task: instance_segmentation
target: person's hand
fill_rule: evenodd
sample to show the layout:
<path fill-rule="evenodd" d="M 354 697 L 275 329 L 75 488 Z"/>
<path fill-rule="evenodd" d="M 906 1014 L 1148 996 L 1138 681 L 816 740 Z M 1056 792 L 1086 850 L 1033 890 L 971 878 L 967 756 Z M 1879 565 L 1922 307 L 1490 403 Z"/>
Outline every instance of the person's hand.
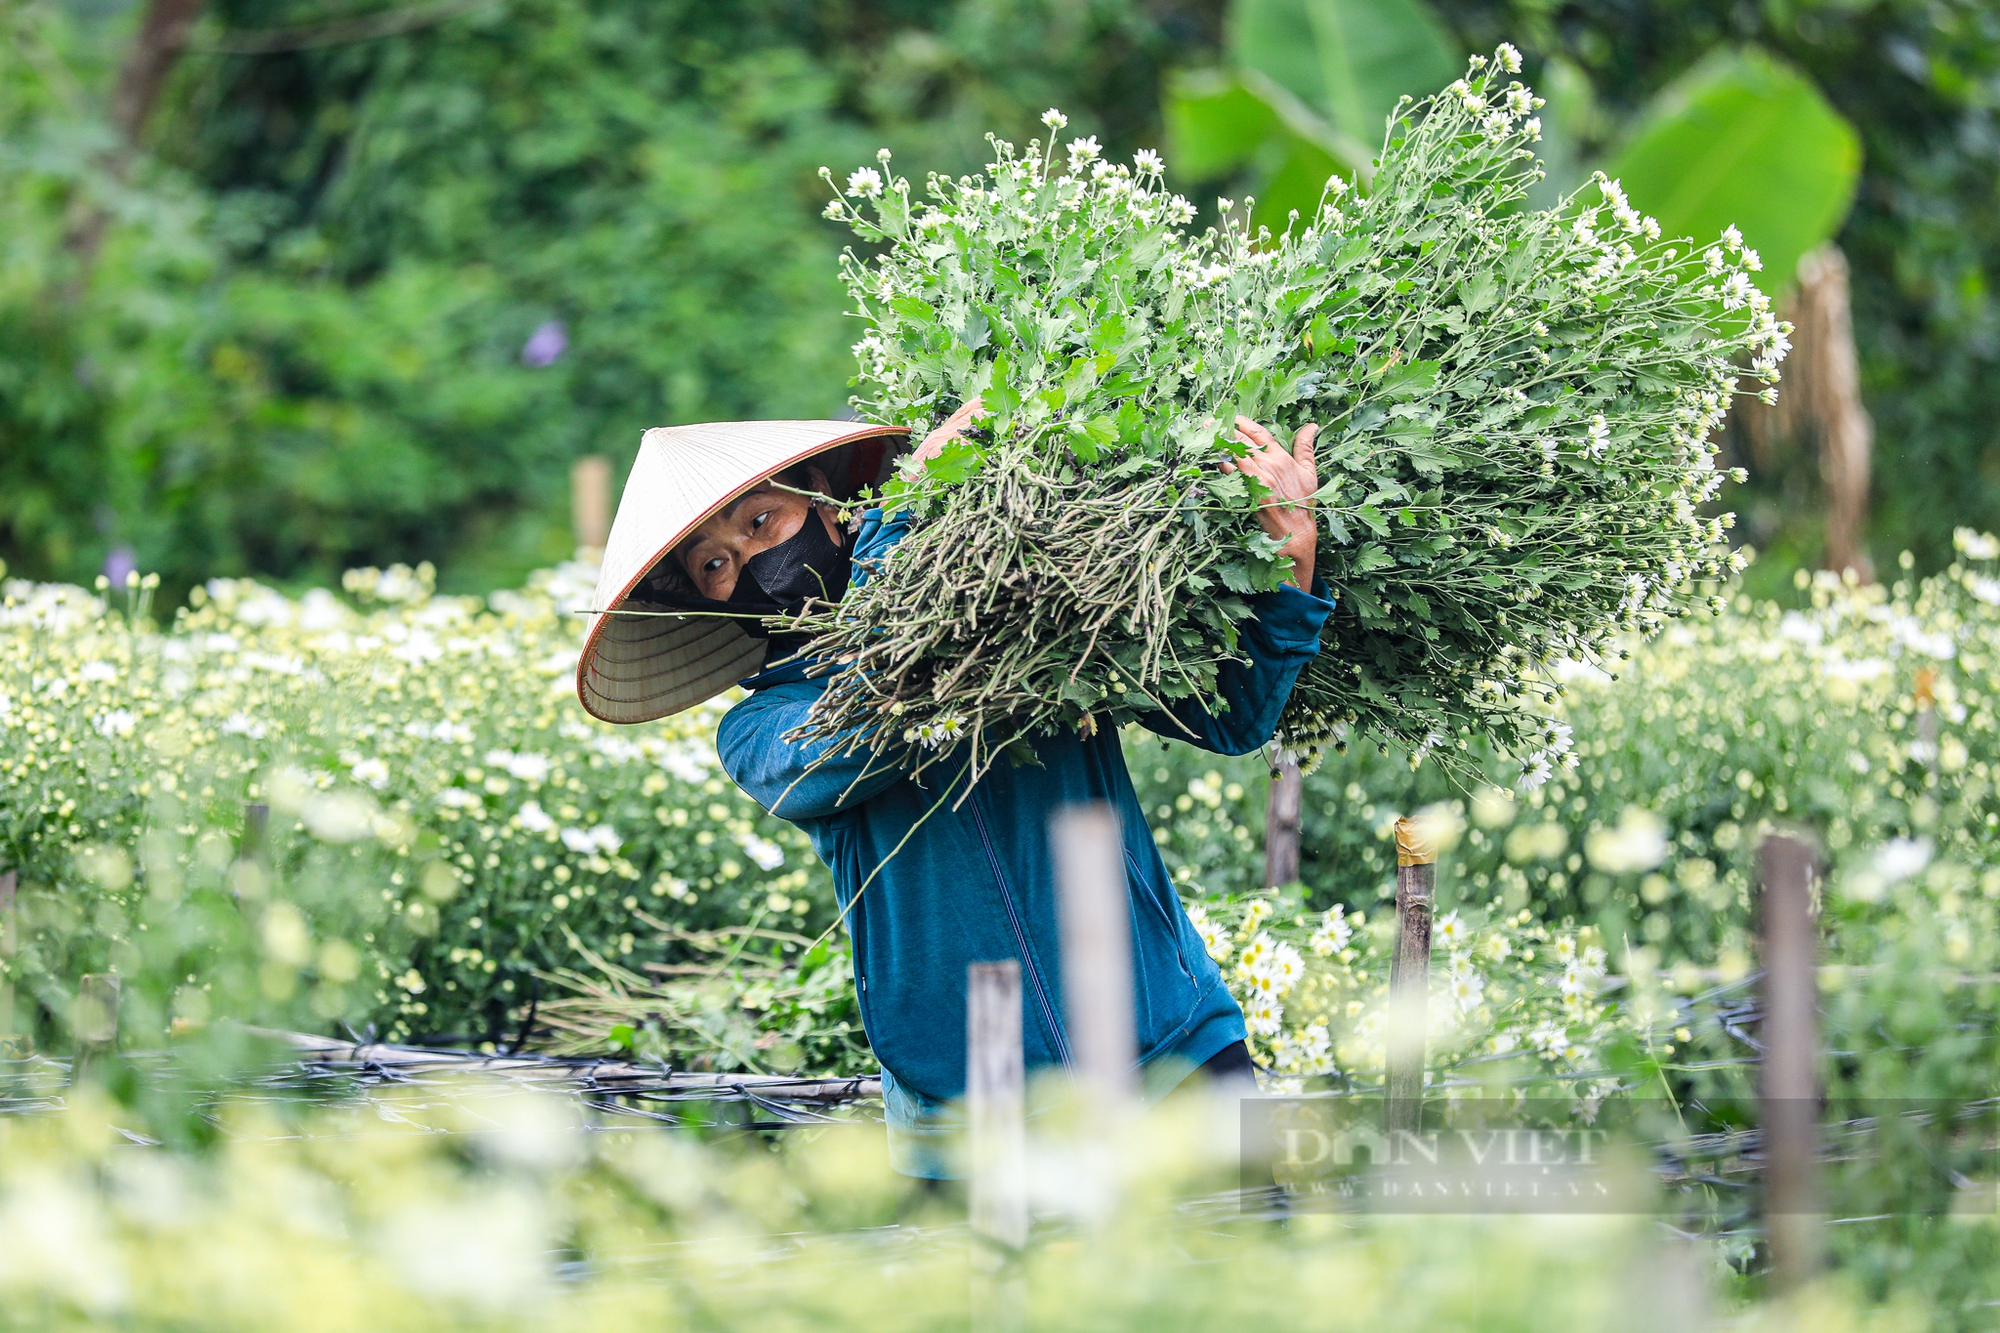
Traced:
<path fill-rule="evenodd" d="M 1289 450 L 1279 444 L 1268 429 L 1239 414 L 1233 438 L 1251 447 L 1251 452 L 1240 460 L 1225 458 L 1219 466 L 1225 474 L 1239 470 L 1257 478 L 1271 493 L 1261 503 L 1257 518 L 1265 533 L 1283 543 L 1279 554 L 1292 560 L 1292 576 L 1287 580 L 1305 591 L 1311 591 L 1318 525 L 1312 512 L 1318 484 L 1313 448 L 1318 428 L 1314 423 L 1299 427 Z"/>
<path fill-rule="evenodd" d="M 973 418 L 983 410 L 982 398 L 974 394 L 942 424 L 928 434 L 903 466 L 913 471 L 940 454 L 947 444 L 961 436 Z"/>

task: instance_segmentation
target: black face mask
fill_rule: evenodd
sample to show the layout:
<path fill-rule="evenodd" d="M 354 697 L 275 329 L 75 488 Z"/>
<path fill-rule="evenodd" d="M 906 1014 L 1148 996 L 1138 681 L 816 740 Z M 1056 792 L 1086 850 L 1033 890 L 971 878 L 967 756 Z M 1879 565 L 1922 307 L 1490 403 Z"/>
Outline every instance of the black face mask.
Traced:
<path fill-rule="evenodd" d="M 828 534 L 814 502 L 797 534 L 745 561 L 729 599 L 712 600 L 663 579 L 647 586 L 646 595 L 661 604 L 730 617 L 751 637 L 771 640 L 770 661 L 775 661 L 805 645 L 805 635 L 773 634 L 758 618 L 798 612 L 809 597 L 837 602 L 848 586 L 851 569 L 845 536 L 837 543 Z"/>
<path fill-rule="evenodd" d="M 733 605 L 797 612 L 809 598 L 836 603 L 846 591 L 851 567 L 845 541 L 837 542 L 830 536 L 814 502 L 796 534 L 748 559 L 743 566 L 729 601 Z"/>

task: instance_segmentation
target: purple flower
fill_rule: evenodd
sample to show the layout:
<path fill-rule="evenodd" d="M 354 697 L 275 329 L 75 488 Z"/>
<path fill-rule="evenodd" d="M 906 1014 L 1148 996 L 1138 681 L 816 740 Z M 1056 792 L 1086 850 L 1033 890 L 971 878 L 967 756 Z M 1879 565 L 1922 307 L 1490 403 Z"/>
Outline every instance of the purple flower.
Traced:
<path fill-rule="evenodd" d="M 113 588 L 123 588 L 129 575 L 136 572 L 136 554 L 129 546 L 121 545 L 112 549 L 105 559 L 101 572 Z"/>
<path fill-rule="evenodd" d="M 566 325 L 560 320 L 547 320 L 537 327 L 522 348 L 520 355 L 521 363 L 532 368 L 546 368 L 559 359 L 567 349 L 568 337 Z"/>

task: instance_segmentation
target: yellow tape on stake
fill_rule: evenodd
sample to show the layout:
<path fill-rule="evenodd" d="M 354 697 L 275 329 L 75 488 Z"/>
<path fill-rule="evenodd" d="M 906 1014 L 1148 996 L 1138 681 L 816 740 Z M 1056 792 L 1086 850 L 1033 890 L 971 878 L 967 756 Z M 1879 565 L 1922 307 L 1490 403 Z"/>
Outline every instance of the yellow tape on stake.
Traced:
<path fill-rule="evenodd" d="M 1416 821 L 1408 817 L 1398 818 L 1395 828 L 1398 866 L 1428 865 L 1436 862 L 1438 853 L 1436 847 L 1427 837 Z"/>

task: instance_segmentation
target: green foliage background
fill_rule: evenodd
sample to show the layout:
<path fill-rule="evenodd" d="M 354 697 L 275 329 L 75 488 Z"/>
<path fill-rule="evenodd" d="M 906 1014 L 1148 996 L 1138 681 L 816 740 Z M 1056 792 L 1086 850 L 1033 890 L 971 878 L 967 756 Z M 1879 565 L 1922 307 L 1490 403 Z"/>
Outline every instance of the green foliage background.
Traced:
<path fill-rule="evenodd" d="M 260 56 L 214 55 L 217 34 L 326 21 L 328 5 L 231 0 L 211 6 L 148 129 L 147 153 L 120 175 L 101 107 L 132 16 L 43 3 L 16 8 L 0 68 L 0 200 L 7 243 L 0 255 L 0 552 L 21 575 L 84 578 L 121 542 L 174 587 L 246 570 L 329 583 L 346 566 L 436 557 L 447 586 L 502 586 L 567 551 L 567 463 L 587 451 L 629 457 L 643 428 L 669 421 L 838 414 L 850 365 L 835 262 L 843 234 L 820 218 L 819 165 L 865 158 L 883 141 L 930 165 L 969 165 L 988 126 L 1026 126 L 1053 99 L 1072 107 L 1081 129 L 1128 141 L 1151 112 L 1159 66 L 1193 25 L 1121 3 L 993 0 L 939 7 L 911 3 L 737 4 L 508 0 L 400 37 Z M 523 342 L 550 319 L 568 326 L 569 349 L 546 369 L 521 364 Z M 76 221 L 96 209 L 111 217 L 94 264 L 76 243 Z"/>
<path fill-rule="evenodd" d="M 137 10 L 116 0 L 37 0 L 8 7 L 0 68 L 0 554 L 19 575 L 86 580 L 118 544 L 166 575 L 170 596 L 208 576 L 247 572 L 325 583 L 346 566 L 432 558 L 446 588 L 497 588 L 567 551 L 566 465 L 584 451 L 626 457 L 646 425 L 725 417 L 836 413 L 850 368 L 834 261 L 842 236 L 818 215 L 817 166 L 862 161 L 881 143 L 912 168 L 964 169 L 984 159 L 984 129 L 1024 136 L 1051 103 L 1117 154 L 1156 143 L 1164 73 L 1213 65 L 1226 18 L 1217 0 L 847 0 L 699 5 L 679 0 L 499 0 L 398 36 L 254 56 L 218 54 L 224 34 L 324 23 L 358 12 L 327 0 L 220 0 L 207 8 L 128 167 L 104 110 Z M 1579 67 L 1595 91 L 1594 151 L 1615 151 L 1619 125 L 1661 87 L 1721 46 L 1753 42 L 1804 70 L 1863 137 L 1860 197 L 1840 239 L 1852 262 L 1865 394 L 1878 426 L 1874 540 L 1879 566 L 1903 546 L 1938 568 L 1951 523 L 2000 523 L 1995 275 L 2000 272 L 2000 135 L 1993 127 L 2000 17 L 1974 0 L 1823 2 L 1441 0 L 1436 10 L 1466 50 L 1513 39 L 1546 84 L 1553 56 Z M 1756 459 L 1743 532 L 1783 571 L 1817 556 L 1819 484 L 1812 452 L 1799 444 Z M 523 341 L 548 319 L 567 325 L 569 349 L 543 370 L 521 364 Z M 89 263 L 77 235 L 96 212 L 110 219 Z"/>

